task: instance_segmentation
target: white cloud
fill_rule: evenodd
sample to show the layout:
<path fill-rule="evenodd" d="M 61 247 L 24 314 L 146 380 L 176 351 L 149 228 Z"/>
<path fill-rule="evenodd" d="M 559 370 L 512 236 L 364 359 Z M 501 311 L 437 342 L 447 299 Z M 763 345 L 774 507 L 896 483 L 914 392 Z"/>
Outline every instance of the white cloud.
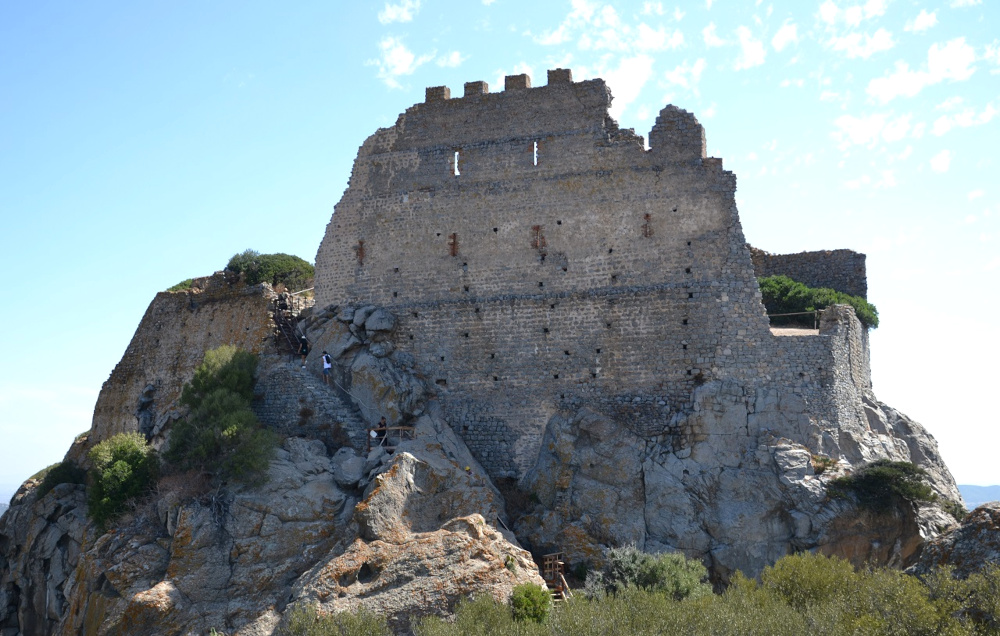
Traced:
<path fill-rule="evenodd" d="M 967 196 L 969 201 L 972 201 L 982 197 L 986 193 L 982 189 L 978 189 L 969 192 Z"/>
<path fill-rule="evenodd" d="M 837 21 L 840 10 L 831 0 L 828 0 L 822 4 L 819 9 L 820 18 L 829 25 L 833 25 Z"/>
<path fill-rule="evenodd" d="M 381 40 L 379 44 L 381 55 L 380 59 L 368 62 L 379 67 L 378 77 L 384 81 L 388 86 L 395 88 L 401 88 L 397 78 L 401 76 L 412 74 L 416 69 L 434 58 L 434 54 L 428 54 L 417 57 L 406 47 L 400 39 L 390 36 Z"/>
<path fill-rule="evenodd" d="M 928 13 L 927 11 L 922 9 L 915 19 L 907 22 L 903 30 L 916 33 L 921 33 L 933 27 L 938 23 L 936 11 Z"/>
<path fill-rule="evenodd" d="M 734 70 L 743 70 L 764 64 L 766 52 L 763 43 L 759 40 L 753 38 L 750 29 L 744 26 L 741 26 L 736 29 L 736 33 L 741 49 L 740 53 L 734 65 Z"/>
<path fill-rule="evenodd" d="M 703 58 L 700 58 L 690 65 L 685 59 L 684 63 L 665 73 L 665 79 L 670 84 L 693 90 L 696 95 L 698 94 L 697 85 L 703 72 L 707 65 Z"/>
<path fill-rule="evenodd" d="M 911 70 L 905 62 L 896 62 L 895 71 L 882 77 L 871 80 L 867 88 L 867 93 L 882 103 L 886 103 L 897 97 L 913 97 L 926 87 L 946 80 L 955 81 L 965 81 L 976 71 L 972 65 L 976 59 L 975 50 L 966 43 L 964 37 L 959 37 L 941 45 L 935 43 L 929 49 L 926 70 Z"/>
<path fill-rule="evenodd" d="M 954 96 L 947 99 L 943 102 L 935 106 L 933 110 L 953 110 L 959 106 L 964 102 L 963 98 L 959 96 Z"/>
<path fill-rule="evenodd" d="M 948 172 L 953 155 L 950 150 L 942 150 L 942 151 L 930 159 L 930 166 L 933 171 L 937 173 L 943 173 Z"/>
<path fill-rule="evenodd" d="M 833 122 L 839 130 L 834 131 L 833 136 L 838 142 L 840 149 L 845 150 L 852 145 L 861 145 L 871 147 L 879 140 L 887 121 L 887 115 L 879 113 L 861 117 L 855 117 L 851 115 L 842 115 Z"/>
<path fill-rule="evenodd" d="M 681 31 L 676 29 L 672 32 L 670 32 L 662 26 L 655 30 L 644 23 L 638 26 L 638 35 L 634 43 L 635 47 L 640 50 L 649 51 L 662 51 L 676 49 L 683 45 L 684 41 L 684 37 Z"/>
<path fill-rule="evenodd" d="M 457 51 L 450 52 L 451 53 L 438 57 L 436 61 L 436 65 L 443 67 L 451 67 L 453 68 L 458 66 L 468 58 Z"/>
<path fill-rule="evenodd" d="M 869 0 L 864 6 L 864 10 L 865 18 L 868 19 L 884 15 L 887 9 L 888 0 Z"/>
<path fill-rule="evenodd" d="M 493 4 L 496 0 L 482 0 L 482 2 L 485 6 L 489 6 Z"/>
<path fill-rule="evenodd" d="M 952 0 L 950 6 L 953 8 L 958 8 L 974 6 L 981 4 L 983 0 Z"/>
<path fill-rule="evenodd" d="M 675 21 L 681 21 L 686 14 L 678 7 L 675 7 L 675 9 L 673 15 Z"/>
<path fill-rule="evenodd" d="M 711 10 L 713 2 L 713 0 L 706 0 L 706 8 L 707 10 Z"/>
<path fill-rule="evenodd" d="M 842 21 L 849 27 L 858 27 L 864 19 L 870 19 L 884 15 L 887 8 L 887 0 L 870 0 L 863 5 L 854 5 L 841 10 L 832 0 L 826 0 L 819 8 L 819 18 L 831 28 L 838 22 Z"/>
<path fill-rule="evenodd" d="M 897 184 L 896 178 L 893 170 L 883 170 L 881 179 L 875 184 L 875 188 L 890 188 L 896 186 Z"/>
<path fill-rule="evenodd" d="M 888 142 L 894 142 L 904 139 L 911 128 L 910 121 L 911 116 L 908 114 L 892 120 L 886 124 L 882 131 L 882 138 Z"/>
<path fill-rule="evenodd" d="M 796 24 L 785 22 L 772 39 L 771 44 L 776 51 L 780 52 L 790 44 L 799 42 Z"/>
<path fill-rule="evenodd" d="M 800 78 L 801 79 L 785 79 L 781 81 L 779 85 L 783 88 L 793 86 L 801 89 L 804 85 L 804 80 Z"/>
<path fill-rule="evenodd" d="M 385 24 L 396 22 L 409 22 L 413 20 L 415 14 L 419 11 L 421 0 L 403 0 L 397 4 L 386 3 L 384 9 L 378 13 L 378 19 L 380 23 Z"/>
<path fill-rule="evenodd" d="M 754 161 L 758 159 L 758 155 L 756 153 L 751 151 L 747 156 L 747 160 Z"/>
<path fill-rule="evenodd" d="M 721 39 L 716 33 L 716 27 L 714 23 L 710 23 L 703 29 L 702 33 L 705 44 L 709 48 L 722 46 L 726 44 L 725 40 Z"/>
<path fill-rule="evenodd" d="M 714 102 L 701 113 L 705 119 L 709 119 L 713 117 L 716 113 L 717 108 L 717 104 Z"/>
<path fill-rule="evenodd" d="M 641 90 L 652 75 L 652 69 L 654 60 L 650 55 L 641 54 L 633 57 L 622 59 L 617 69 L 605 71 L 604 75 L 613 92 L 614 98 L 609 111 L 613 118 L 619 119 L 625 110 L 638 96 Z"/>
<path fill-rule="evenodd" d="M 954 128 L 962 128 L 982 125 L 988 123 L 999 113 L 997 106 L 990 102 L 983 110 L 977 114 L 974 108 L 966 108 L 960 111 L 954 113 L 941 116 L 935 121 L 932 127 L 932 133 L 938 137 L 945 134 Z"/>
<path fill-rule="evenodd" d="M 990 62 L 999 68 L 991 69 L 991 74 L 995 74 L 1000 73 L 1000 41 L 995 41 L 991 44 L 987 45 L 983 57 L 984 60 Z"/>
<path fill-rule="evenodd" d="M 852 190 L 861 188 L 862 186 L 867 185 L 871 183 L 871 179 L 868 175 L 864 175 L 861 177 L 853 180 L 849 180 L 844 183 L 845 187 Z"/>
<path fill-rule="evenodd" d="M 662 2 L 644 2 L 642 12 L 643 15 L 664 15 L 665 11 Z"/>
<path fill-rule="evenodd" d="M 830 38 L 829 44 L 834 50 L 846 52 L 848 58 L 861 58 L 866 59 L 874 53 L 890 49 L 895 45 L 890 32 L 880 27 L 873 35 L 856 33 L 850 33 L 844 36 Z"/>

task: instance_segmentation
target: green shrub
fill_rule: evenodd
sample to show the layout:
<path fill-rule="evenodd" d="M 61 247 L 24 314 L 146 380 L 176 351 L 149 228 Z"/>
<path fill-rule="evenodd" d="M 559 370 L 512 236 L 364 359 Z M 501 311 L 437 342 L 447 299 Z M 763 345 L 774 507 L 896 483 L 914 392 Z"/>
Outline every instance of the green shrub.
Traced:
<path fill-rule="evenodd" d="M 191 289 L 193 284 L 193 278 L 188 278 L 168 288 L 166 291 L 170 292 L 185 291 Z"/>
<path fill-rule="evenodd" d="M 853 307 L 860 322 L 870 328 L 877 328 L 879 323 L 877 308 L 862 297 L 853 296 L 828 288 L 811 288 L 786 276 L 778 275 L 758 279 L 764 305 L 768 314 L 780 314 L 818 311 L 834 304 L 847 304 Z M 812 316 L 788 316 L 771 318 L 772 324 L 802 324 L 813 325 Z"/>
<path fill-rule="evenodd" d="M 827 487 L 829 496 L 843 498 L 853 494 L 857 499 L 860 506 L 873 512 L 883 513 L 893 510 L 903 501 L 909 502 L 934 501 L 938 498 L 925 482 L 926 471 L 909 462 L 903 462 L 880 459 L 861 468 L 852 474 L 831 480 Z"/>
<path fill-rule="evenodd" d="M 356 612 L 344 612 L 333 614 L 321 614 L 317 605 L 298 605 L 290 610 L 286 626 L 277 632 L 283 636 L 392 636 L 385 618 L 370 613 L 361 608 Z"/>
<path fill-rule="evenodd" d="M 224 389 L 235 394 L 249 403 L 253 398 L 254 385 L 256 381 L 255 376 L 258 360 L 256 355 L 231 345 L 224 345 L 206 352 L 203 361 L 196 369 L 192 380 L 183 387 L 181 401 L 185 406 L 197 408 L 207 395 L 219 389 Z"/>
<path fill-rule="evenodd" d="M 42 498 L 56 486 L 63 483 L 80 484 L 86 484 L 86 471 L 78 466 L 70 460 L 66 460 L 47 468 L 41 483 L 36 490 L 36 495 L 38 499 Z"/>
<path fill-rule="evenodd" d="M 56 463 L 47 466 L 44 468 L 38 471 L 29 477 L 30 480 L 41 480 L 53 469 L 60 464 Z"/>
<path fill-rule="evenodd" d="M 286 288 L 293 290 L 300 290 L 311 286 L 314 275 L 314 266 L 297 256 L 280 253 L 272 254 L 261 254 L 253 250 L 247 250 L 233 256 L 227 265 L 227 269 L 242 274 L 246 283 L 251 285 L 263 282 L 267 282 L 273 285 L 283 284 Z"/>
<path fill-rule="evenodd" d="M 92 465 L 90 485 L 88 492 L 88 514 L 101 527 L 122 513 L 128 502 L 147 493 L 154 482 L 158 472 L 158 461 L 155 451 L 147 444 L 143 435 L 136 432 L 118 434 L 97 444 L 87 455 Z"/>
<path fill-rule="evenodd" d="M 809 606 L 827 602 L 848 587 L 855 585 L 856 574 L 853 567 L 848 561 L 838 558 L 809 553 L 801 553 L 784 557 L 770 567 L 765 568 L 761 575 L 761 584 L 764 589 L 774 592 L 793 608 L 802 612 Z"/>
<path fill-rule="evenodd" d="M 634 544 L 608 550 L 603 570 L 590 572 L 587 576 L 587 593 L 592 596 L 599 596 L 602 590 L 606 593 L 615 593 L 632 586 L 667 594 L 678 600 L 690 597 L 702 596 L 711 593 L 711 587 L 706 583 L 707 571 L 700 562 L 688 559 L 679 553 L 648 554 L 640 551 Z"/>
<path fill-rule="evenodd" d="M 277 435 L 262 426 L 250 407 L 255 379 L 257 356 L 228 345 L 206 352 L 204 362 L 197 368 L 193 380 L 183 388 L 181 402 L 190 408 L 188 414 L 172 426 L 168 448 L 164 456 L 168 463 L 180 470 L 200 470 L 221 481 L 233 480 L 253 484 L 264 481 L 277 444 Z"/>
<path fill-rule="evenodd" d="M 516 621 L 533 621 L 537 623 L 542 623 L 548 615 L 552 604 L 551 592 L 547 589 L 533 583 L 523 583 L 513 589 L 510 599 L 510 604 L 512 616 Z"/>
<path fill-rule="evenodd" d="M 942 509 L 953 517 L 957 522 L 962 522 L 968 514 L 968 509 L 962 504 L 956 501 L 948 499 L 944 499 L 939 503 Z"/>

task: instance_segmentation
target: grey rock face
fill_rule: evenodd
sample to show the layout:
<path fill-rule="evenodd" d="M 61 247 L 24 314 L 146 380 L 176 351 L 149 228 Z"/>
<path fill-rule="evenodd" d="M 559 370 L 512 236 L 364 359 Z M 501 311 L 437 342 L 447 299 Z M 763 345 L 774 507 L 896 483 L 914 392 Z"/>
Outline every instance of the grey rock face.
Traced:
<path fill-rule="evenodd" d="M 870 411 L 879 424 L 870 432 L 852 431 L 852 435 L 826 444 L 823 449 L 837 458 L 833 468 L 819 475 L 813 464 L 816 451 L 799 440 L 823 440 L 822 432 L 805 417 L 799 400 L 769 392 L 748 392 L 735 383 L 710 382 L 696 389 L 693 410 L 675 418 L 666 434 L 657 439 L 645 439 L 605 417 L 583 410 L 570 419 L 555 415 L 548 424 L 537 463 L 524 479 L 525 486 L 541 503 L 518 521 L 516 532 L 537 548 L 566 550 L 571 561 L 599 559 L 601 545 L 619 545 L 632 542 L 649 551 L 678 550 L 707 562 L 717 580 L 724 581 L 738 569 L 751 576 L 787 553 L 809 549 L 842 556 L 860 565 L 871 558 L 880 563 L 903 565 L 918 551 L 921 541 L 949 524 L 949 518 L 936 505 L 894 512 L 883 518 L 872 517 L 845 501 L 826 498 L 826 481 L 875 457 L 892 457 L 925 465 L 936 490 L 953 497 L 955 491 L 949 472 L 935 472 L 936 447 L 919 426 L 896 412 L 875 404 Z"/>
<path fill-rule="evenodd" d="M 918 574 L 925 574 L 940 565 L 951 565 L 954 569 L 955 575 L 963 578 L 980 571 L 989 564 L 1000 564 L 1000 502 L 990 502 L 980 506 L 968 514 L 961 524 L 948 532 L 931 540 L 925 545 L 918 562 L 908 571 Z"/>

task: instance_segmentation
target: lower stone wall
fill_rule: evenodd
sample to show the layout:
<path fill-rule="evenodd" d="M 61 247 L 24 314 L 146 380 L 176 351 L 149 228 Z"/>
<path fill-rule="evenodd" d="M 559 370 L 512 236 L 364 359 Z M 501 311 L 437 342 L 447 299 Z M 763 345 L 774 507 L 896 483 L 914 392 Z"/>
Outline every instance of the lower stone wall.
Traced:
<path fill-rule="evenodd" d="M 753 265 L 757 277 L 784 275 L 809 286 L 831 288 L 848 294 L 867 298 L 866 255 L 845 249 L 807 252 L 792 254 L 772 254 L 756 248 L 750 247 Z"/>
<path fill-rule="evenodd" d="M 444 404 L 447 419 L 494 477 L 518 477 L 535 459 L 545 426 L 553 414 L 586 408 L 609 415 L 641 435 L 656 435 L 668 429 L 672 415 L 688 407 L 694 387 L 715 377 L 730 377 L 738 369 L 743 376 L 755 376 L 767 370 L 757 343 L 768 334 L 762 308 L 751 330 L 740 307 L 755 303 L 756 289 L 735 289 L 706 285 L 668 285 L 635 288 L 607 288 L 585 292 L 530 296 L 509 296 L 393 306 L 400 323 L 395 335 L 396 348 L 411 355 Z M 727 323 L 727 315 L 739 316 Z"/>

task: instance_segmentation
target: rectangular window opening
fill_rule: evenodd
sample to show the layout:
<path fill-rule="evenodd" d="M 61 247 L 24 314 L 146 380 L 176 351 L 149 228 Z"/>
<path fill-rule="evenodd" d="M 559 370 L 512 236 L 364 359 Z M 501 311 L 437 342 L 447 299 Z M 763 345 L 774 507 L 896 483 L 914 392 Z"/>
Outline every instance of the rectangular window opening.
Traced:
<path fill-rule="evenodd" d="M 460 153 L 456 150 L 454 153 L 453 168 L 453 172 L 454 176 L 460 176 L 459 162 L 460 158 Z"/>
<path fill-rule="evenodd" d="M 533 165 L 536 166 L 538 165 L 538 142 L 536 141 L 534 142 L 533 143 Z"/>

